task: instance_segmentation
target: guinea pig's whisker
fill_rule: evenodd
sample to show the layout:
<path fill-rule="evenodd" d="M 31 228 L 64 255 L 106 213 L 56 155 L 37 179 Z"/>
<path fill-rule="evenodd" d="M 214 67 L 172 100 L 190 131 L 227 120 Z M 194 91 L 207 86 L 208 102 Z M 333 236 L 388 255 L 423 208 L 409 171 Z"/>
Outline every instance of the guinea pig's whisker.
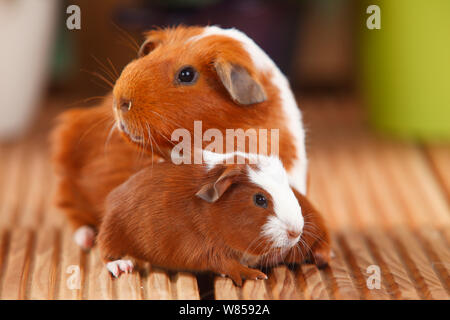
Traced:
<path fill-rule="evenodd" d="M 105 90 L 109 91 L 113 88 L 109 86 L 110 85 L 106 86 L 102 83 L 94 80 L 95 79 L 91 79 L 91 82 L 98 86 L 99 87 L 103 88 Z"/>
<path fill-rule="evenodd" d="M 117 42 L 117 43 L 126 47 L 130 49 L 137 54 L 138 52 L 138 50 L 133 46 L 135 45 L 130 44 L 130 42 L 125 38 L 120 35 L 119 34 L 119 38 Z"/>
<path fill-rule="evenodd" d="M 142 122 L 139 126 L 138 138 L 140 141 L 142 145 L 144 150 L 146 150 L 148 143 L 147 139 L 145 139 L 145 129 Z"/>
<path fill-rule="evenodd" d="M 305 227 L 303 231 L 304 234 L 315 238 L 316 239 L 322 239 L 316 234 L 317 233 L 313 231 L 315 230 L 310 230 L 309 228 Z"/>
<path fill-rule="evenodd" d="M 305 247 L 307 252 L 311 252 L 312 250 L 310 246 L 302 239 L 300 239 L 300 241 L 304 247 Z M 303 255 L 302 258 L 304 258 Z"/>
<path fill-rule="evenodd" d="M 320 243 L 321 242 L 328 244 L 329 244 L 326 240 L 314 233 L 307 231 L 309 230 L 304 230 L 304 234 L 312 237 Z"/>
<path fill-rule="evenodd" d="M 264 243 L 264 246 L 262 250 L 262 256 L 266 257 L 270 257 L 272 253 L 271 249 L 272 247 L 273 246 L 269 243 L 268 242 Z"/>
<path fill-rule="evenodd" d="M 151 151 L 152 166 L 153 168 L 154 156 L 153 143 L 151 133 L 147 123 L 145 123 L 147 128 L 148 139 L 150 143 Z"/>
<path fill-rule="evenodd" d="M 159 146 L 154 138 L 151 133 L 151 129 L 149 125 L 148 124 L 147 122 L 146 124 L 147 128 L 149 137 L 152 142 L 154 143 L 156 148 L 157 148 L 161 155 L 163 155 L 163 153 Z M 152 148 L 152 152 L 153 154 L 153 150 Z"/>
<path fill-rule="evenodd" d="M 149 126 L 146 122 L 141 122 L 146 125 L 145 126 L 141 124 L 139 127 L 139 134 L 141 138 L 141 146 L 139 156 L 140 154 L 140 160 L 144 159 L 145 155 L 146 155 L 148 150 L 148 146 L 150 146 L 151 156 L 152 167 L 153 167 L 154 157 L 154 152 L 153 143 Z M 148 139 L 145 138 L 145 131 L 147 131 Z"/>
<path fill-rule="evenodd" d="M 167 137 L 163 134 L 160 132 L 162 131 L 158 132 L 158 134 L 170 143 L 175 146 L 175 142 L 174 142 Z"/>
<path fill-rule="evenodd" d="M 305 258 L 303 253 L 302 249 L 298 243 L 295 246 L 296 250 L 295 252 L 297 253 L 300 258 L 301 256 L 301 261 L 304 261 Z M 295 259 L 294 261 L 296 261 Z"/>
<path fill-rule="evenodd" d="M 110 80 L 101 74 L 97 72 L 94 72 L 82 69 L 81 71 L 88 73 L 96 77 L 101 80 L 110 87 L 108 88 L 111 89 L 114 87 L 113 81 Z"/>
<path fill-rule="evenodd" d="M 82 141 L 87 135 L 90 132 L 95 128 L 102 124 L 108 120 L 109 120 L 108 118 L 104 118 L 104 119 L 98 121 L 92 125 L 87 129 L 85 130 L 78 140 L 78 144 L 82 142 Z"/>
<path fill-rule="evenodd" d="M 116 79 L 117 81 L 118 76 L 115 76 L 114 71 L 109 70 L 107 65 L 103 63 L 97 58 L 93 55 L 91 55 L 92 57 L 99 65 L 102 71 L 108 76 L 112 83 L 115 83 Z"/>
<path fill-rule="evenodd" d="M 80 104 L 85 104 L 91 101 L 96 100 L 102 100 L 106 98 L 103 96 L 94 96 L 90 97 L 78 100 L 74 102 L 67 104 L 62 105 L 66 108 L 67 108 L 79 105 Z"/>
<path fill-rule="evenodd" d="M 322 240 L 320 236 L 319 236 L 315 230 L 309 230 L 308 228 L 304 228 L 303 233 L 306 236 L 310 236 L 314 238 L 316 240 Z"/>
<path fill-rule="evenodd" d="M 294 261 L 297 261 L 296 256 L 298 255 L 299 259 L 300 257 L 302 262 L 304 260 L 304 256 L 301 248 L 299 244 L 297 243 L 295 246 L 294 257 Z"/>
<path fill-rule="evenodd" d="M 267 270 L 272 264 L 273 266 L 273 258 L 274 254 L 270 252 L 267 255 L 267 257 L 265 267 Z"/>
<path fill-rule="evenodd" d="M 314 217 L 314 214 L 309 213 L 305 215 L 303 215 L 303 218 L 305 219 L 305 223 L 306 222 L 312 223 L 310 221 L 306 221 L 311 217 Z"/>
<path fill-rule="evenodd" d="M 305 247 L 309 252 L 313 250 L 312 249 L 308 243 L 302 239 L 300 239 L 303 244 Z"/>
<path fill-rule="evenodd" d="M 162 150 L 160 148 L 158 144 L 152 135 L 151 137 L 150 135 L 151 139 L 162 156 L 164 154 Z"/>
<path fill-rule="evenodd" d="M 273 265 L 275 265 L 279 263 L 280 262 L 284 262 L 284 260 L 283 255 L 285 251 L 282 247 L 281 249 L 276 251 L 273 255 Z"/>
<path fill-rule="evenodd" d="M 168 116 L 164 117 L 162 115 L 157 112 L 153 110 L 148 110 L 152 113 L 156 115 L 162 119 L 163 120 L 169 122 L 174 125 L 174 126 L 178 128 L 182 128 L 182 126 L 178 123 L 172 119 L 167 117 Z"/>
<path fill-rule="evenodd" d="M 292 249 L 293 261 L 296 261 L 296 258 L 299 250 L 298 245 L 298 243 L 296 243 Z"/>
<path fill-rule="evenodd" d="M 244 254 L 250 253 L 248 252 L 251 251 L 253 245 L 256 244 L 257 244 L 257 247 L 255 247 L 255 251 L 260 244 L 261 246 L 261 242 L 256 242 L 259 241 L 262 237 L 262 235 L 259 235 L 259 236 L 251 241 L 251 242 L 244 251 Z"/>
<path fill-rule="evenodd" d="M 138 159 L 139 162 L 143 161 L 145 157 L 146 150 L 146 143 L 147 143 L 146 139 L 141 139 L 140 144 Z M 142 125 L 140 125 L 136 128 L 138 132 L 138 137 L 144 137 L 144 133 Z"/>
<path fill-rule="evenodd" d="M 147 130 L 147 132 L 149 139 L 151 150 L 152 167 L 153 167 L 154 159 L 153 141 L 152 134 L 151 136 L 151 131 L 149 126 L 148 123 L 145 123 Z M 157 147 L 156 141 L 155 144 Z"/>
<path fill-rule="evenodd" d="M 167 122 L 169 122 L 178 128 L 182 128 L 182 126 L 176 122 L 169 118 L 163 116 L 155 111 L 151 110 L 147 110 L 149 111 L 162 119 Z M 174 146 L 176 145 L 175 142 L 174 142 L 167 137 L 172 135 L 170 134 L 172 133 L 161 130 L 158 133 L 159 135 L 167 141 Z M 203 137 L 199 137 L 200 139 Z"/>
<path fill-rule="evenodd" d="M 259 236 L 252 240 L 252 241 L 247 248 L 243 253 L 245 254 L 252 255 L 251 251 L 256 252 L 263 244 L 264 246 L 264 248 L 261 255 L 262 256 L 264 257 L 268 244 L 261 240 L 264 240 L 265 236 L 263 235 L 259 235 Z"/>
<path fill-rule="evenodd" d="M 159 131 L 156 133 L 160 135 L 158 136 L 160 136 L 169 143 L 174 146 L 176 145 L 174 141 L 171 140 L 166 136 L 161 132 L 163 131 Z"/>
<path fill-rule="evenodd" d="M 107 152 L 107 147 L 109 143 L 111 138 L 114 131 L 117 127 L 117 123 L 114 121 L 112 124 L 112 125 L 110 129 L 106 140 L 105 139 L 104 150 L 105 155 Z"/>
<path fill-rule="evenodd" d="M 117 81 L 117 78 L 119 78 L 119 74 L 117 70 L 110 59 L 108 57 L 107 60 L 109 64 L 111 67 Z"/>
<path fill-rule="evenodd" d="M 181 127 L 180 125 L 173 120 L 167 117 L 163 117 L 162 115 L 157 112 L 153 110 L 148 110 L 152 113 L 156 115 L 162 119 L 162 120 L 167 121 L 171 123 L 175 126 L 177 127 Z"/>
<path fill-rule="evenodd" d="M 304 222 L 304 228 L 307 230 L 316 231 L 320 231 L 320 229 L 314 224 L 310 222 Z"/>
<path fill-rule="evenodd" d="M 130 139 L 136 142 L 137 150 L 137 155 L 136 159 L 139 164 L 143 159 L 144 149 L 145 151 L 144 141 L 140 140 L 138 141 L 134 140 L 137 139 L 135 138 L 141 136 L 142 132 L 141 125 L 140 127 L 139 122 L 128 123 L 127 134 L 129 135 Z"/>
<path fill-rule="evenodd" d="M 126 44 L 135 51 L 136 55 L 138 53 L 140 46 L 134 38 L 127 32 L 123 29 L 118 26 L 117 24 L 113 23 L 112 23 L 115 28 L 119 31 L 119 37 L 123 40 L 125 40 L 124 44 L 125 43 Z"/>
<path fill-rule="evenodd" d="M 264 249 L 263 253 L 265 257 L 265 268 L 268 269 L 272 264 L 273 266 L 273 261 L 270 260 L 273 260 L 274 252 L 271 251 L 271 245 L 270 243 L 266 243 Z"/>

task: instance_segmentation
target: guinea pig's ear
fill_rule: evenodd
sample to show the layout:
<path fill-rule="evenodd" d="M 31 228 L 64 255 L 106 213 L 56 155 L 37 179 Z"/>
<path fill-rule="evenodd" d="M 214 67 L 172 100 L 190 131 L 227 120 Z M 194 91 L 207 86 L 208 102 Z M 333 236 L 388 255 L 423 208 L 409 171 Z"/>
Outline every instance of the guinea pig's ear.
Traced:
<path fill-rule="evenodd" d="M 151 30 L 153 31 L 149 31 L 144 34 L 146 38 L 146 39 L 141 46 L 138 52 L 138 56 L 139 58 L 144 56 L 148 54 L 152 51 L 161 43 L 163 36 L 163 31 L 161 30 Z"/>
<path fill-rule="evenodd" d="M 222 173 L 218 179 L 214 182 L 203 186 L 196 194 L 196 196 L 208 202 L 212 203 L 218 200 L 232 184 L 236 182 L 236 178 L 242 173 L 238 168 L 234 167 L 227 167 Z"/>
<path fill-rule="evenodd" d="M 152 51 L 153 51 L 156 46 L 156 43 L 150 39 L 148 39 L 144 41 L 144 42 L 141 46 L 138 52 L 138 57 L 140 58 L 147 55 L 148 54 Z"/>
<path fill-rule="evenodd" d="M 247 105 L 263 102 L 268 99 L 264 89 L 257 79 L 249 73 L 249 71 L 242 66 L 219 59 L 214 64 L 215 69 L 222 83 L 231 96 L 234 101 L 242 105 Z"/>

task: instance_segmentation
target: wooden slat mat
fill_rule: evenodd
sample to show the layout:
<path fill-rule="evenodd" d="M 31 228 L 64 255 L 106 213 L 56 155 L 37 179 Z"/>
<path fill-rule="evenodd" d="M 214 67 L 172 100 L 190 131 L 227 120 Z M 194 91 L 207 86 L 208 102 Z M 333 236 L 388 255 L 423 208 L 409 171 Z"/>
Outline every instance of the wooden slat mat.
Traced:
<path fill-rule="evenodd" d="M 46 136 L 50 122 L 45 115 L 31 136 L 16 143 L 0 146 L 0 299 L 284 299 L 450 299 L 450 146 L 427 146 L 389 141 L 367 132 L 358 107 L 351 98 L 310 98 L 301 100 L 308 132 L 308 146 L 310 162 L 310 198 L 326 217 L 332 233 L 333 258 L 329 267 L 321 271 L 312 265 L 302 265 L 295 269 L 279 266 L 270 270 L 268 281 L 246 281 L 242 288 L 236 288 L 230 279 L 208 274 L 200 275 L 146 268 L 137 273 L 122 276 L 117 281 L 110 278 L 95 249 L 88 253 L 82 251 L 73 243 L 71 233 L 64 218 L 51 204 L 54 181 L 47 155 L 48 146 Z M 379 271 L 381 281 L 378 289 L 368 285 L 369 277 Z"/>

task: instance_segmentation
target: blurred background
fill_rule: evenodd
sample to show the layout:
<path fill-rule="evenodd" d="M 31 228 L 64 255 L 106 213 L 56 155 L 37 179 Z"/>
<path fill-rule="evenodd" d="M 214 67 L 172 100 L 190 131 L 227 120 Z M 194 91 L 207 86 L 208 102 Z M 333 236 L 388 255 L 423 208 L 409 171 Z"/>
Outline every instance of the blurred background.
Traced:
<path fill-rule="evenodd" d="M 58 97 L 65 107 L 78 100 L 101 96 L 111 89 L 99 78 L 98 74 L 112 82 L 104 68 L 121 70 L 136 54 L 135 46 L 143 41 L 142 32 L 156 26 L 217 24 L 223 27 L 236 27 L 249 35 L 271 56 L 289 78 L 293 88 L 299 95 L 351 95 L 358 98 L 368 124 L 389 136 L 410 139 L 441 141 L 450 141 L 450 18 L 450 2 L 446 0 L 421 1 L 417 0 L 376 1 L 334 0 L 107 0 L 100 1 L 84 0 L 71 1 L 52 0 L 0 0 L 0 69 L 1 73 L 0 84 L 0 139 L 9 140 L 20 136 L 34 123 L 39 110 L 46 107 L 42 101 Z M 69 30 L 65 24 L 73 12 L 67 13 L 67 8 L 75 3 L 81 10 L 81 29 Z M 367 29 L 367 19 L 372 15 L 366 12 L 368 6 L 374 4 L 380 7 L 381 29 Z"/>
<path fill-rule="evenodd" d="M 449 299 L 450 290 L 450 0 L 95 0 L 0 0 L 0 299 L 47 299 L 176 298 L 191 299 L 216 297 L 234 300 L 233 291 L 239 298 L 310 299 Z M 115 80 L 114 70 L 120 71 L 137 53 L 143 31 L 156 27 L 173 26 L 181 23 L 187 25 L 217 24 L 223 27 L 235 27 L 245 32 L 268 53 L 288 77 L 301 107 L 306 130 L 309 173 L 308 197 L 323 215 L 331 231 L 334 257 L 329 269 L 319 270 L 311 265 L 302 266 L 294 272 L 282 268 L 270 273 L 268 283 L 237 289 L 223 279 L 213 283 L 213 275 L 206 282 L 190 274 L 149 273 L 147 278 L 135 274 L 112 281 L 104 268 L 98 251 L 82 252 L 75 246 L 65 218 L 52 202 L 57 179 L 49 157 L 48 135 L 56 115 L 68 108 L 92 106 L 99 102 Z M 368 267 L 381 266 L 382 284 L 381 290 L 368 290 L 365 285 Z M 71 290 L 66 285 L 67 267 L 81 266 L 82 290 Z M 73 4 L 80 9 L 80 29 L 70 29 L 66 26 L 77 26 Z"/>

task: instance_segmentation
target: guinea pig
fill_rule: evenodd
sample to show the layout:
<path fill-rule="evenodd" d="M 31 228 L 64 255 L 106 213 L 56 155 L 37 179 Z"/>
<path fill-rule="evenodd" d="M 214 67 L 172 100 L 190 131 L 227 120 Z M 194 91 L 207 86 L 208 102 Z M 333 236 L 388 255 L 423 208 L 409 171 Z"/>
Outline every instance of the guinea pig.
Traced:
<path fill-rule="evenodd" d="M 176 270 L 209 271 L 229 276 L 237 285 L 242 285 L 242 279 L 267 279 L 264 273 L 251 267 L 282 262 L 300 263 L 309 257 L 320 266 L 325 266 L 329 259 L 328 236 L 321 217 L 300 193 L 290 187 L 287 174 L 280 160 L 275 157 L 258 156 L 256 161 L 243 164 L 229 164 L 217 161 L 231 155 L 212 156 L 202 165 L 176 165 L 165 162 L 141 170 L 111 192 L 106 199 L 105 215 L 100 227 L 98 241 L 102 257 L 108 270 L 116 277 L 133 269 L 133 262 L 123 257 L 129 256 L 158 266 Z M 250 158 L 241 154 L 232 154 L 238 157 Z"/>
<path fill-rule="evenodd" d="M 86 249 L 93 244 L 94 231 L 102 214 L 101 207 L 108 192 L 147 164 L 156 161 L 171 161 L 171 151 L 175 143 L 170 138 L 175 129 L 185 128 L 195 137 L 194 122 L 200 120 L 204 131 L 214 128 L 225 134 L 226 129 L 279 129 L 279 156 L 287 171 L 290 185 L 302 194 L 306 194 L 306 179 L 307 163 L 301 114 L 287 80 L 269 57 L 252 40 L 236 29 L 222 29 L 216 26 L 200 27 L 178 27 L 148 31 L 137 58 L 124 68 L 113 89 L 96 108 L 70 110 L 62 115 L 52 134 L 52 150 L 58 181 L 55 203 L 68 217 L 75 230 L 76 242 Z M 110 179 L 107 174 L 124 173 L 120 179 Z M 266 143 L 271 145 L 271 135 Z M 202 140 L 202 147 L 209 143 Z"/>
<path fill-rule="evenodd" d="M 80 108 L 64 112 L 58 119 L 58 124 L 54 129 L 51 136 L 52 154 L 57 186 L 55 197 L 55 203 L 57 207 L 64 211 L 72 227 L 76 230 L 74 236 L 76 242 L 82 249 L 89 249 L 94 244 L 95 232 L 100 223 L 103 212 L 103 204 L 108 193 L 127 179 L 133 174 L 152 163 L 152 159 L 134 146 L 125 142 L 117 130 L 114 130 L 115 122 L 109 109 L 101 108 L 84 109 Z M 157 161 L 156 154 L 153 159 Z"/>
<path fill-rule="evenodd" d="M 264 51 L 243 33 L 235 29 L 222 29 L 216 26 L 198 27 L 180 27 L 149 31 L 136 59 L 129 63 L 122 71 L 113 88 L 113 112 L 119 129 L 130 142 L 140 145 L 146 143 L 147 148 L 152 147 L 147 141 L 153 141 L 153 150 L 158 149 L 163 157 L 168 158 L 174 143 L 171 139 L 171 134 L 178 128 L 185 128 L 194 136 L 194 121 L 202 121 L 202 130 L 216 129 L 224 133 L 229 129 L 258 129 L 279 129 L 279 156 L 287 170 L 291 185 L 301 193 L 306 195 L 306 183 L 307 163 L 301 113 L 286 78 Z M 271 136 L 268 136 L 267 149 L 270 155 Z M 202 142 L 203 148 L 210 143 L 206 140 Z M 239 151 L 250 152 L 246 149 Z"/>

